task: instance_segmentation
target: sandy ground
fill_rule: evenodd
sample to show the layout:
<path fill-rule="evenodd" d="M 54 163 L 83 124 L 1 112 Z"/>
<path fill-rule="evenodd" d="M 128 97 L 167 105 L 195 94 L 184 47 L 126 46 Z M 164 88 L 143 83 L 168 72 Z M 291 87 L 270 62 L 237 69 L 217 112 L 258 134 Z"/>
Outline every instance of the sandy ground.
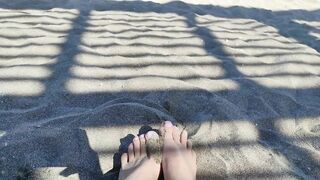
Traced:
<path fill-rule="evenodd" d="M 281 179 L 320 179 L 320 2 L 315 0 L 263 1 L 197 1 L 174 2 L 166 1 L 86 1 L 64 0 L 20 1 L 0 0 L 0 179 L 115 179 L 119 171 L 119 154 L 123 152 L 133 136 L 158 127 L 163 120 L 170 120 L 187 128 L 198 157 L 198 179 L 256 179 L 260 178 Z"/>

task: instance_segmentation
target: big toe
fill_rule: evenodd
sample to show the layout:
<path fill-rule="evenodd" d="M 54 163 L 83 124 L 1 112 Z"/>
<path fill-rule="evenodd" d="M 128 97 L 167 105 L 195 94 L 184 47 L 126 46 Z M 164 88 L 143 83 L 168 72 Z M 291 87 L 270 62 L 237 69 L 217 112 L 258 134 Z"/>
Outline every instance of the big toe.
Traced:
<path fill-rule="evenodd" d="M 173 126 L 173 134 L 172 132 L 173 139 L 176 143 L 180 144 L 181 140 L 180 142 L 180 133 L 181 135 L 179 128 L 175 126 Z"/>
<path fill-rule="evenodd" d="M 146 139 L 149 140 L 155 139 L 159 139 L 159 137 L 158 133 L 157 133 L 154 131 L 148 131 L 146 134 Z"/>
<path fill-rule="evenodd" d="M 171 139 L 169 140 L 173 139 L 173 125 L 171 121 L 165 121 L 161 126 L 160 131 L 162 136 L 166 139 Z"/>
<path fill-rule="evenodd" d="M 162 157 L 161 154 L 161 145 L 159 135 L 154 131 L 150 131 L 145 135 L 146 137 L 147 153 L 149 158 L 154 158 L 157 163 L 160 163 Z"/>

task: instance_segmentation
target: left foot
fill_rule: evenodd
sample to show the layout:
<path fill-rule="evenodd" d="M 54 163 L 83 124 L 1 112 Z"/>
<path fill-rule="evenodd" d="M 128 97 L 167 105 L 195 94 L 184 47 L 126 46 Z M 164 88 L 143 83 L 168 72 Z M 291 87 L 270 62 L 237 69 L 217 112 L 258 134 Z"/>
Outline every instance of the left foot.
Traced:
<path fill-rule="evenodd" d="M 133 142 L 129 145 L 128 149 L 128 153 L 126 153 L 122 154 L 121 159 L 121 168 L 119 176 L 119 180 L 157 180 L 160 172 L 160 164 L 156 163 L 155 159 L 151 156 L 148 157 L 146 149 L 146 141 L 150 140 L 151 138 L 155 137 L 159 138 L 159 137 L 156 132 L 152 131 L 150 131 L 145 135 L 141 135 L 138 137 L 136 136 L 133 140 Z"/>

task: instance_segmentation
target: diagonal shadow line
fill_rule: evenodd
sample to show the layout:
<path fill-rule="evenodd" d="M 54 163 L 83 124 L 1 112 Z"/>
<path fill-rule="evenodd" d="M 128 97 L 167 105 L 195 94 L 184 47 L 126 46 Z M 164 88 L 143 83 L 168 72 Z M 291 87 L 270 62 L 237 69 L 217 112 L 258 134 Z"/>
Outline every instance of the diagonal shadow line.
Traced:
<path fill-rule="evenodd" d="M 204 41 L 204 49 L 210 54 L 214 55 L 210 50 L 213 46 L 218 48 L 219 52 L 219 56 L 215 56 L 222 61 L 222 67 L 225 71 L 225 78 L 232 78 L 236 77 L 245 78 L 245 76 L 239 71 L 235 65 L 235 60 L 229 56 L 227 52 L 226 53 L 223 47 L 223 44 L 216 40 L 218 38 L 213 35 L 208 28 L 201 26 L 197 26 L 196 20 L 195 13 L 190 13 L 186 14 L 182 13 L 178 13 L 179 15 L 184 16 L 188 19 L 187 23 L 189 27 L 195 27 L 196 29 L 194 33 L 200 38 Z M 264 141 L 268 143 L 272 143 L 274 139 L 278 139 L 281 145 L 283 144 L 280 138 L 271 132 L 277 132 L 276 127 L 273 120 L 270 123 L 270 131 L 266 131 L 259 128 L 257 128 L 258 132 L 261 136 L 258 140 Z M 309 153 L 297 146 L 291 144 L 290 148 L 297 152 L 308 160 L 307 162 L 309 167 L 318 167 L 318 164 Z M 279 148 L 279 152 L 285 156 L 288 160 L 295 164 L 291 154 L 286 152 L 287 151 Z M 246 79 L 249 83 L 254 85 L 259 88 L 266 88 L 249 79 Z M 312 172 L 303 166 L 298 166 L 308 175 L 312 173 Z M 244 88 L 245 84 L 238 82 L 239 90 Z M 229 61 L 225 61 L 225 58 L 222 59 L 221 56 L 227 57 Z M 208 37 L 210 38 L 203 38 L 203 36 Z M 266 148 L 270 148 L 270 146 L 266 146 Z"/>
<path fill-rule="evenodd" d="M 65 34 L 67 34 L 65 42 L 60 46 L 61 50 L 60 54 L 57 58 L 57 63 L 50 68 L 54 69 L 52 76 L 44 82 L 46 89 L 42 97 L 42 101 L 46 102 L 55 103 L 52 101 L 58 102 L 63 94 L 57 94 L 60 92 L 64 92 L 64 88 L 65 82 L 70 76 L 69 69 L 73 66 L 75 57 L 80 51 L 79 46 L 81 43 L 81 38 L 85 30 L 88 25 L 87 21 L 89 20 L 90 10 L 84 9 L 79 8 L 79 13 L 77 17 L 72 21 L 72 28 Z M 103 175 L 99 161 L 97 156 L 94 156 L 92 161 L 97 163 L 96 167 L 95 172 L 91 172 L 91 175 L 98 179 L 102 177 Z M 84 172 L 80 169 L 76 169 L 77 172 L 71 172 L 79 174 L 79 179 L 82 180 L 88 179 L 88 174 Z M 56 97 L 52 98 L 53 94 Z M 67 167 L 67 169 L 70 168 L 72 169 L 72 167 Z M 86 151 L 87 149 L 82 150 Z M 63 79 L 63 81 L 60 80 Z"/>
<path fill-rule="evenodd" d="M 48 95 L 53 93 L 49 90 L 55 90 L 56 92 L 60 92 L 64 90 L 64 86 L 65 82 L 70 76 L 69 70 L 74 63 L 74 58 L 80 51 L 79 45 L 81 44 L 81 38 L 85 30 L 88 25 L 87 22 L 89 18 L 90 10 L 80 8 L 78 16 L 72 21 L 72 25 L 70 30 L 66 32 L 67 36 L 65 41 L 60 47 L 61 52 L 59 54 L 57 58 L 57 63 L 51 66 L 51 69 L 54 69 L 53 73 L 50 78 L 45 82 L 46 90 L 43 96 L 46 97 L 51 95 Z M 61 82 L 61 80 L 62 79 L 65 81 Z M 58 100 L 58 97 L 55 98 Z"/>

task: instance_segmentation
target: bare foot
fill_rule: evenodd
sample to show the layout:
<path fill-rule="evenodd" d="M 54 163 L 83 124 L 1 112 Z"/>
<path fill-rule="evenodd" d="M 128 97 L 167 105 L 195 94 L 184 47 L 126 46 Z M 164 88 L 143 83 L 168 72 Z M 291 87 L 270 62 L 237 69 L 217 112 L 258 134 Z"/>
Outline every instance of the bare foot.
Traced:
<path fill-rule="evenodd" d="M 148 157 L 146 150 L 146 141 L 151 138 L 155 136 L 156 132 L 152 131 L 150 131 L 145 135 L 140 135 L 139 137 L 135 137 L 133 141 L 129 146 L 128 149 L 128 153 L 126 153 L 122 154 L 121 159 L 121 168 L 119 176 L 119 180 L 157 180 L 160 172 L 160 164 L 156 163 L 156 161 L 152 158 L 154 157 Z M 157 136 L 156 134 L 157 138 L 159 138 L 158 134 Z"/>
<path fill-rule="evenodd" d="M 175 126 L 174 127 L 170 121 L 166 121 L 160 129 L 162 135 L 164 139 L 163 156 L 162 163 L 163 171 L 165 180 L 196 180 L 196 155 L 192 148 L 191 142 L 187 141 L 187 132 L 184 130 L 180 133 L 179 129 Z"/>

